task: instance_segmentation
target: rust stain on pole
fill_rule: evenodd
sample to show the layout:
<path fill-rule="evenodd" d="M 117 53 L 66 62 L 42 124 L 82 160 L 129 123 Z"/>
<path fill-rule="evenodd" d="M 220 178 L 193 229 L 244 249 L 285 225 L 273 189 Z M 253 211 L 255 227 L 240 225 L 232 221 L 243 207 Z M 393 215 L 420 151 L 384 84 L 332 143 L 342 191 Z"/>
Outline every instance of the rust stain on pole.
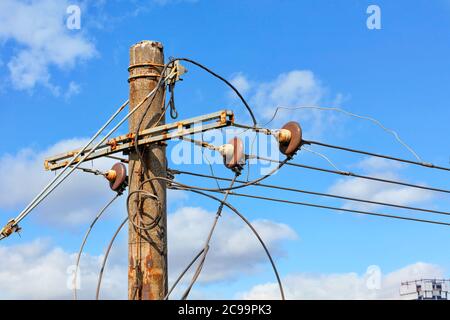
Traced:
<path fill-rule="evenodd" d="M 129 299 L 140 300 L 154 300 L 163 299 L 167 291 L 167 248 L 166 189 L 163 183 L 156 181 L 145 184 L 143 189 L 158 196 L 160 205 L 153 199 L 147 198 L 143 201 L 130 201 L 130 218 L 137 216 L 134 220 L 140 225 L 148 225 L 160 215 L 161 218 L 155 227 L 148 230 L 137 229 L 129 222 L 129 260 L 128 287 Z M 130 61 L 129 76 L 130 98 L 129 108 L 133 109 L 157 84 L 157 75 L 161 73 L 164 62 L 163 47 L 161 43 L 152 41 L 142 41 L 130 47 Z M 145 163 L 145 168 L 142 164 L 137 153 L 133 149 L 129 155 L 129 172 L 130 176 L 129 189 L 130 193 L 138 189 L 142 181 L 155 176 L 166 176 L 166 152 L 164 144 L 152 144 L 140 149 Z M 164 94 L 159 90 L 150 106 L 146 102 L 129 118 L 129 129 L 131 133 L 135 132 L 141 118 L 149 106 L 140 130 L 152 127 L 161 118 L 160 124 L 165 124 L 165 118 L 162 114 Z M 138 194 L 132 197 L 136 200 L 143 195 Z"/>

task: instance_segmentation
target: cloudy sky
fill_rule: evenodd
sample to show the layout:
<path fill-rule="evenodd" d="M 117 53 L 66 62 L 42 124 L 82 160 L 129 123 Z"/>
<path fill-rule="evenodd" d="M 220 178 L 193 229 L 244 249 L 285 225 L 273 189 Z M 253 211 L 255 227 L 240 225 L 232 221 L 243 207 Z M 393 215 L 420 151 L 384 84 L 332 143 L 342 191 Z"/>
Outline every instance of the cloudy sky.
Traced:
<path fill-rule="evenodd" d="M 283 107 L 269 126 L 275 129 L 291 119 L 300 122 L 307 138 L 416 160 L 414 155 L 390 134 L 375 123 L 335 111 L 299 108 L 307 106 L 344 109 L 357 114 L 372 117 L 397 133 L 425 161 L 448 166 L 450 145 L 448 137 L 450 65 L 450 5 L 447 0 L 425 1 L 279 1 L 159 0 L 131 1 L 1 0 L 0 6 L 0 131 L 3 137 L 0 150 L 0 225 L 17 215 L 54 175 L 43 170 L 44 157 L 82 146 L 128 96 L 127 72 L 129 47 L 140 40 L 155 40 L 163 42 L 166 57 L 189 57 L 205 64 L 233 82 L 250 102 L 261 125 L 271 120 L 277 107 Z M 448 227 L 431 225 L 230 197 L 230 201 L 250 220 L 263 237 L 277 262 L 288 299 L 399 299 L 400 282 L 427 277 L 449 277 Z M 114 196 L 102 178 L 77 172 L 23 221 L 21 237 L 14 235 L 0 243 L 0 299 L 71 299 L 70 277 L 83 234 L 98 211 Z M 204 270 L 192 293 L 192 298 L 280 298 L 275 278 L 262 248 L 246 226 L 226 209 L 220 220 Z M 289 167 L 270 178 L 272 184 L 439 210 L 449 210 L 449 196 L 422 190 L 336 176 Z M 203 245 L 217 208 L 215 203 L 192 194 L 169 192 L 169 269 L 171 282 Z M 227 108 L 235 110 L 237 123 L 249 123 L 249 118 L 241 104 L 226 87 L 193 66 L 187 65 L 189 72 L 177 87 L 177 108 L 182 119 Z M 341 170 L 446 188 L 450 177 L 445 173 L 312 146 L 311 150 L 323 153 Z M 124 199 L 118 199 L 93 231 L 81 263 L 80 296 L 85 299 L 94 299 L 97 279 L 106 246 L 117 227 L 126 215 Z M 102 298 L 125 299 L 127 295 L 127 237 L 125 229 L 117 239 L 106 268 L 101 294 Z M 321 198 L 282 191 L 265 190 L 246 188 L 247 193 L 356 209 L 445 221 L 445 217 Z M 178 161 L 180 145 L 172 142 L 168 150 L 170 167 L 210 174 L 208 164 L 188 164 Z M 325 159 L 304 149 L 296 157 L 295 162 L 333 169 Z M 375 2 L 381 10 L 381 30 L 367 29 L 367 7 Z M 79 30 L 67 27 L 73 5 L 80 9 L 81 22 Z M 180 176 L 179 181 L 198 185 L 215 187 L 215 182 Z M 256 178 L 267 169 L 267 164 L 252 164 L 249 178 Z M 276 148 L 267 150 L 256 147 L 252 150 L 264 156 L 279 157 Z M 214 161 L 213 170 L 218 176 L 231 177 L 221 164 Z M 88 165 L 102 170 L 111 167 L 111 161 L 100 160 Z M 187 283 L 183 282 L 172 297 L 177 298 Z M 190 147 L 191 156 L 202 155 L 200 150 Z M 246 146 L 248 153 L 253 135 L 249 133 Z"/>

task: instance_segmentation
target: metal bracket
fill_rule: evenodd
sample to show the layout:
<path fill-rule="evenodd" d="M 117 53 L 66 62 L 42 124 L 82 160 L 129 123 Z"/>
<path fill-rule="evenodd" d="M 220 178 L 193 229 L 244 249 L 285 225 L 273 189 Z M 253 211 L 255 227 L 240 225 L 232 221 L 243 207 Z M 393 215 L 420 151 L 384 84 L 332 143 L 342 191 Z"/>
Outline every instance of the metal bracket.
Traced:
<path fill-rule="evenodd" d="M 222 110 L 217 112 L 172 123 L 143 130 L 139 133 L 137 142 L 139 146 L 151 144 L 182 137 L 188 135 L 199 133 L 232 125 L 234 121 L 234 115 L 232 111 L 228 110 Z M 128 133 L 128 134 L 113 138 L 107 141 L 101 145 L 86 158 L 85 161 L 93 160 L 102 157 L 109 156 L 115 153 L 122 152 L 126 153 L 132 148 L 134 148 L 135 138 L 135 133 Z M 44 164 L 45 169 L 53 171 L 65 167 L 74 156 L 77 155 L 80 149 L 78 149 L 45 159 Z M 88 147 L 74 162 L 74 164 L 79 162 L 83 156 L 92 150 Z"/>
<path fill-rule="evenodd" d="M 3 227 L 0 231 L 0 235 L 4 236 L 5 238 L 9 236 L 13 233 L 15 232 L 19 232 L 21 229 L 16 223 L 14 219 L 13 219 L 9 221 L 8 222 L 5 227 Z"/>
<path fill-rule="evenodd" d="M 188 72 L 188 71 L 183 65 L 182 67 L 181 63 L 177 60 L 173 62 L 173 67 L 167 69 L 166 74 L 166 83 L 167 85 L 171 85 L 175 84 L 175 82 L 182 80 L 181 77 L 184 74 Z"/>

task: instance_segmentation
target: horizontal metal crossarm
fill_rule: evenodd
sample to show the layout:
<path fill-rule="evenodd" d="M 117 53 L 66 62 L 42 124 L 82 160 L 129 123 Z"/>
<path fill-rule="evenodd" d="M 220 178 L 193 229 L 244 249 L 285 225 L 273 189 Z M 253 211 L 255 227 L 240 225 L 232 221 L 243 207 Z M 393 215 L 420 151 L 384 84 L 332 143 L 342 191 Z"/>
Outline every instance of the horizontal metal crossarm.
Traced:
<path fill-rule="evenodd" d="M 140 132 L 137 140 L 139 146 L 153 143 L 160 142 L 210 130 L 224 127 L 232 125 L 234 121 L 234 115 L 232 111 L 228 110 L 222 110 L 217 112 L 180 121 L 151 128 L 144 130 Z M 106 157 L 119 152 L 125 152 L 134 147 L 135 141 L 135 133 L 128 133 L 128 134 L 113 138 L 107 141 L 101 145 L 87 157 L 84 161 L 90 161 L 102 157 Z M 45 169 L 53 171 L 65 167 L 74 156 L 81 150 L 77 149 L 45 159 L 44 165 Z M 88 148 L 74 160 L 74 164 L 79 162 L 83 156 L 92 150 Z"/>

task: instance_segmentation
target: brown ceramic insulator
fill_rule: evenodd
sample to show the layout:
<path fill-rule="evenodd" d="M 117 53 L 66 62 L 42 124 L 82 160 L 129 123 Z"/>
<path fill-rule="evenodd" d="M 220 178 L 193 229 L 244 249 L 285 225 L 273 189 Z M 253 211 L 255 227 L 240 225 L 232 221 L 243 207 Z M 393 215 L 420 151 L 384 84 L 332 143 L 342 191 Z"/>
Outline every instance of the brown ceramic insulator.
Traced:
<path fill-rule="evenodd" d="M 112 181 L 110 181 L 110 187 L 113 191 L 117 191 L 120 190 L 124 182 L 126 181 L 127 177 L 127 173 L 126 166 L 122 163 L 115 163 L 111 169 L 112 170 L 116 172 L 116 178 Z"/>
<path fill-rule="evenodd" d="M 279 148 L 281 153 L 285 154 L 287 156 L 291 156 L 295 154 L 301 146 L 302 142 L 302 130 L 299 124 L 300 123 L 294 122 L 296 121 L 292 121 L 287 123 L 281 128 L 284 129 L 289 130 L 291 133 L 291 138 L 289 142 L 290 143 L 280 144 Z"/>
<path fill-rule="evenodd" d="M 244 157 L 244 148 L 242 140 L 236 137 L 227 142 L 232 145 L 233 145 L 234 150 L 233 155 L 230 160 L 225 158 L 227 157 L 224 157 L 224 163 L 227 168 L 232 169 L 236 168 L 242 165 L 242 164 Z"/>

